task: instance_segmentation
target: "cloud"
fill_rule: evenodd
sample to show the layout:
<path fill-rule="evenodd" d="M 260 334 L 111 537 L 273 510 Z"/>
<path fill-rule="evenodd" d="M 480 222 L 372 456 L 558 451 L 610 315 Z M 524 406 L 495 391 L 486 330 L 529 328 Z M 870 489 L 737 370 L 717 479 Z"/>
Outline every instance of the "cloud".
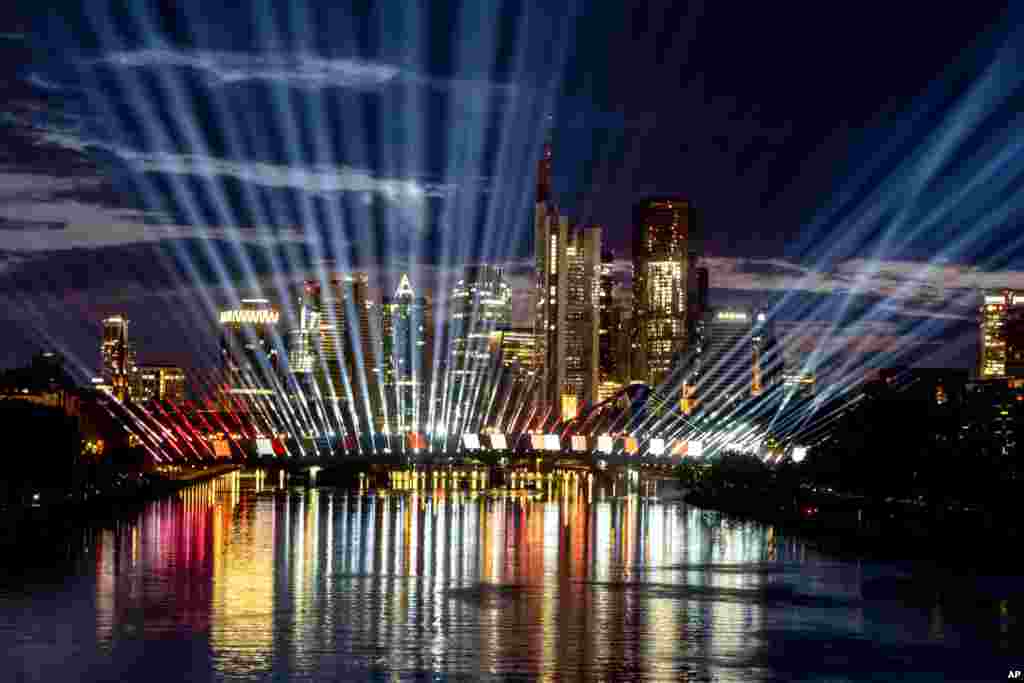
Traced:
<path fill-rule="evenodd" d="M 224 176 L 266 187 L 295 189 L 314 194 L 327 194 L 341 192 L 363 192 L 379 194 L 390 200 L 418 203 L 429 197 L 447 197 L 454 192 L 455 186 L 450 184 L 427 182 L 413 178 L 380 178 L 366 170 L 348 166 L 326 165 L 304 166 L 283 165 L 254 161 L 237 161 L 203 155 L 163 153 L 145 153 L 123 148 L 111 148 L 112 152 L 129 164 L 137 171 L 200 176 Z"/>
<path fill-rule="evenodd" d="M 964 319 L 960 309 L 977 305 L 977 291 L 984 289 L 1015 288 L 1024 289 L 1024 271 L 986 271 L 975 266 L 946 262 L 927 262 L 850 259 L 826 268 L 816 268 L 780 259 L 765 260 L 718 257 L 704 257 L 700 262 L 709 269 L 711 289 L 790 293 L 837 294 L 876 297 L 884 307 L 910 315 Z"/>
<path fill-rule="evenodd" d="M 397 67 L 374 62 L 354 59 L 326 59 L 314 55 L 288 54 L 251 54 L 220 51 L 184 51 L 155 48 L 142 50 L 110 53 L 98 61 L 122 67 L 186 67 L 200 70 L 214 83 L 224 85 L 252 80 L 269 80 L 316 88 L 328 86 L 352 88 L 376 88 L 395 80 L 401 72 Z"/>
<path fill-rule="evenodd" d="M 298 88 L 317 89 L 332 87 L 362 90 L 374 90 L 396 84 L 418 85 L 446 89 L 484 91 L 510 95 L 518 90 L 514 85 L 492 83 L 480 80 L 439 79 L 383 62 L 351 58 L 327 58 L 313 54 L 251 53 L 205 50 L 186 51 L 163 48 L 113 52 L 94 62 L 127 68 L 152 68 L 167 67 L 190 68 L 200 71 L 211 86 L 220 87 L 252 81 L 270 81 Z"/>
<path fill-rule="evenodd" d="M 213 239 L 260 245 L 307 242 L 308 236 L 301 229 L 276 229 L 272 231 L 251 228 L 236 230 L 190 225 L 169 224 L 160 217 L 141 211 L 116 207 L 110 202 L 83 201 L 73 198 L 76 191 L 81 192 L 88 198 L 101 190 L 101 182 L 80 181 L 29 174 L 0 174 L 0 250 L 27 254 L 78 249 L 98 249 L 128 244 L 157 242 L 173 239 Z"/>

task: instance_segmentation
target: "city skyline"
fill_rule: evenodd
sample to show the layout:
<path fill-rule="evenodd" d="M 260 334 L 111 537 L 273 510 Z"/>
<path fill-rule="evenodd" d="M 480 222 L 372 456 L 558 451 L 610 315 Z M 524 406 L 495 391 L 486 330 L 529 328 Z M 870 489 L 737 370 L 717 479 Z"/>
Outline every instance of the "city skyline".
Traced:
<path fill-rule="evenodd" d="M 1024 476 L 1024 3 L 996 0 L 941 7 L 914 2 L 746 3 L 703 0 L 252 0 L 9 0 L 0 6 L 0 406 L 10 452 L 0 482 L 0 540 L 11 560 L 0 574 L 0 647 L 16 680 L 742 680 L 1021 679 L 1023 578 L 1006 571 L 1005 550 L 1024 534 L 1015 505 Z"/>
<path fill-rule="evenodd" d="M 726 30 L 716 10 L 649 9 L 624 17 L 594 8 L 557 18 L 569 41 L 560 52 L 539 47 L 547 34 L 538 33 L 517 43 L 502 31 L 548 10 L 496 12 L 493 17 L 464 17 L 496 34 L 494 70 L 476 73 L 435 52 L 433 31 L 420 36 L 423 65 L 397 59 L 393 38 L 376 47 L 361 45 L 355 37 L 312 36 L 304 51 L 293 45 L 273 53 L 242 36 L 228 49 L 215 49 L 219 33 L 183 37 L 150 8 L 135 8 L 126 28 L 101 12 L 87 16 L 67 2 L 67 27 L 54 26 L 54 14 L 14 8 L 1 47 L 12 111 L 2 134 L 9 150 L 0 171 L 4 312 L 14 332 L 0 353 L 4 366 L 18 366 L 44 347 L 63 352 L 78 377 L 96 373 L 94 322 L 115 311 L 137 321 L 132 334 L 158 360 L 207 368 L 214 360 L 217 340 L 198 322 L 236 297 L 261 296 L 281 301 L 287 287 L 316 278 L 320 271 L 363 271 L 390 283 L 409 271 L 422 291 L 445 290 L 466 264 L 503 265 L 514 291 L 513 323 L 528 322 L 531 253 L 528 239 L 536 160 L 549 133 L 555 147 L 550 174 L 551 194 L 574 225 L 598 224 L 622 267 L 630 263 L 631 209 L 641 198 L 672 193 L 689 199 L 701 211 L 701 256 L 711 275 L 712 305 L 766 308 L 806 346 L 844 371 L 864 365 L 863 355 L 972 369 L 978 361 L 977 292 L 987 289 L 1024 288 L 1013 231 L 1016 200 L 1000 201 L 998 190 L 1018 176 L 1017 160 L 999 149 L 1019 78 L 1007 75 L 998 84 L 1006 96 L 992 97 L 983 88 L 997 74 L 1014 74 L 1012 11 L 979 8 L 936 31 L 928 47 L 877 82 L 849 78 L 832 106 L 800 94 L 806 78 L 780 71 L 779 94 L 769 94 L 730 63 L 717 60 L 709 42 Z M 444 143 L 383 136 L 370 116 L 361 118 L 372 143 L 410 162 L 390 170 L 343 150 L 344 112 L 355 106 L 394 107 L 393 90 L 436 94 L 438 106 L 461 105 L 459 131 L 475 133 L 475 161 L 445 166 Z M 230 124 L 242 93 L 265 99 L 281 88 L 299 97 L 310 118 L 317 109 L 328 116 L 293 129 L 254 103 L 252 114 L 297 151 L 294 160 L 269 141 L 242 140 Z M 590 47 L 614 25 L 654 33 L 659 19 L 693 30 L 699 44 L 690 51 L 665 44 L 658 59 L 646 48 L 629 57 L 629 77 Z M 657 108 L 619 107 L 690 56 L 693 62 L 680 85 L 663 91 Z M 867 63 L 880 66 L 900 46 L 896 35 L 915 18 L 897 12 Z M 151 76 L 182 98 L 157 98 L 147 110 L 127 95 Z M 427 107 L 407 113 L 452 143 L 448 122 Z M 730 75 L 737 88 L 731 98 L 706 94 L 708 74 Z M 30 48 L 43 34 L 68 48 L 60 59 L 42 58 Z M 191 150 L 153 146 L 192 125 Z M 289 37 L 314 11 L 276 19 L 275 30 Z M 673 132 L 667 124 L 683 109 L 694 114 L 692 133 Z M 207 96 L 214 109 L 199 111 L 176 105 L 194 95 Z M 917 172 L 920 189 L 907 199 L 892 190 Z M 506 126 L 492 131 L 477 105 L 487 103 Z M 520 69 L 501 52 L 508 42 L 528 56 Z M 970 190 L 947 196 L 937 169 Z M 456 223 L 450 238 L 430 232 L 444 214 Z M 924 116 L 935 132 L 907 138 L 906 131 Z M 810 133 L 795 112 L 799 105 L 821 119 Z M 491 155 L 484 140 L 517 147 L 517 154 Z M 819 45 L 832 64 L 851 73 L 854 65 Z M 120 130 L 97 129 L 95 116 L 104 110 Z M 761 68 L 789 64 L 796 56 L 783 50 Z M 495 204 L 472 198 L 478 181 Z M 958 241 L 928 236 L 949 234 L 955 224 L 963 226 Z M 601 84 L 582 77 L 595 68 L 608 78 Z M 1006 180 L 990 191 L 983 189 L 997 171 Z M 185 6 L 177 17 L 187 25 L 197 14 Z M 877 141 L 904 139 L 880 155 Z M 977 132 L 971 139 L 949 132 L 956 126 Z M 106 77 L 119 85 L 100 94 L 97 88 Z M 162 334 L 159 326 L 172 325 L 181 336 Z M 308 58 L 336 50 L 331 62 Z M 560 69 L 538 68 L 549 56 Z M 291 49 L 288 74 L 278 67 Z M 804 161 L 826 173 L 803 172 Z M 880 101 L 892 116 L 877 116 Z M 766 160 L 781 155 L 778 169 Z"/>

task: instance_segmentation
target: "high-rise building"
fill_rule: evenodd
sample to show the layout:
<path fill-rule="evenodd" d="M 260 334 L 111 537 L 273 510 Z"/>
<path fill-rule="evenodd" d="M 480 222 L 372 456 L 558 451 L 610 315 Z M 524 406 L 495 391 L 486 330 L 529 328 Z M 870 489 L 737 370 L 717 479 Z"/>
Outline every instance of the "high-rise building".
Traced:
<path fill-rule="evenodd" d="M 815 373 L 784 370 L 781 376 L 781 382 L 784 392 L 788 395 L 800 397 L 810 397 L 814 395 L 816 391 L 816 377 Z"/>
<path fill-rule="evenodd" d="M 386 432 L 397 433 L 423 430 L 429 417 L 425 392 L 429 387 L 429 366 L 432 355 L 430 340 L 432 329 L 429 301 L 424 297 L 416 297 L 407 274 L 403 274 L 393 297 L 384 298 L 382 309 L 382 356 L 381 381 L 385 397 L 383 427 Z"/>
<path fill-rule="evenodd" d="M 624 291 L 624 284 L 616 268 L 614 252 L 603 249 L 596 294 L 598 313 L 598 386 L 596 400 L 601 401 L 613 395 L 624 387 L 630 378 L 628 357 L 629 351 L 629 341 L 627 324 L 629 311 L 623 307 L 618 295 Z"/>
<path fill-rule="evenodd" d="M 291 371 L 304 388 L 310 386 L 310 380 L 316 371 L 320 361 L 321 335 L 321 312 L 322 308 L 319 282 L 311 281 L 302 284 L 298 289 L 295 298 L 297 316 L 296 327 L 289 331 L 288 340 L 288 357 Z"/>
<path fill-rule="evenodd" d="M 1024 325 L 1021 320 L 1024 315 L 1024 291 L 1005 289 L 984 291 L 980 314 L 980 333 L 978 378 L 985 379 L 1024 375 Z"/>
<path fill-rule="evenodd" d="M 302 362 L 296 366 L 296 377 L 301 385 L 310 378 L 301 376 L 298 371 L 309 367 L 317 392 L 326 409 L 328 419 L 333 423 L 342 420 L 346 426 L 360 432 L 375 431 L 374 423 L 381 414 L 379 340 L 380 332 L 374 304 L 370 298 L 367 274 L 358 272 L 333 277 L 322 286 L 319 282 L 306 282 L 299 294 L 299 329 L 292 331 L 291 343 Z"/>
<path fill-rule="evenodd" d="M 504 279 L 502 269 L 494 266 L 480 266 L 469 270 L 453 289 L 449 303 L 449 321 L 450 353 L 446 399 L 453 408 L 448 413 L 453 429 L 462 430 L 466 420 L 484 420 L 483 404 L 487 404 L 497 376 L 498 355 L 490 340 L 497 327 L 509 324 L 511 320 L 511 289 Z M 479 424 L 471 426 L 473 431 L 479 431 Z"/>
<path fill-rule="evenodd" d="M 277 380 L 279 351 L 275 343 L 280 311 L 264 298 L 243 299 L 239 308 L 221 311 L 219 317 L 221 329 L 221 351 L 223 367 L 232 393 L 249 394 L 264 394 L 272 392 Z"/>
<path fill-rule="evenodd" d="M 381 341 L 381 310 L 371 296 L 367 273 L 357 272 L 341 278 L 342 294 L 334 300 L 346 302 L 336 317 L 343 329 L 345 366 L 348 370 L 355 404 L 354 410 L 356 415 L 362 416 L 368 411 L 375 421 L 380 424 L 382 412 L 381 368 L 383 363 Z M 373 425 L 367 424 L 366 429 L 372 429 Z"/>
<path fill-rule="evenodd" d="M 169 364 L 147 364 L 138 366 L 139 386 L 139 395 L 137 400 L 147 401 L 152 400 L 164 401 L 176 404 L 180 404 L 185 400 L 186 392 L 185 384 L 186 380 L 185 373 L 180 367 Z"/>
<path fill-rule="evenodd" d="M 706 410 L 716 410 L 736 400 L 750 395 L 754 383 L 756 351 L 754 334 L 756 318 L 750 311 L 736 308 L 722 308 L 705 313 L 702 347 L 700 357 L 700 374 L 696 387 L 694 402 Z"/>
<path fill-rule="evenodd" d="M 565 381 L 560 393 L 561 415 L 562 420 L 574 418 L 582 406 L 596 402 L 600 380 L 600 289 L 602 229 L 598 226 L 587 226 L 572 232 L 566 244 L 566 260 L 567 272 L 565 293 L 559 293 L 566 298 L 566 326 L 569 333 L 565 340 Z"/>
<path fill-rule="evenodd" d="M 551 415 L 559 408 L 561 390 L 565 386 L 566 354 L 566 344 L 569 331 L 566 324 L 567 306 L 568 267 L 566 244 L 568 240 L 568 218 L 560 215 L 551 200 L 540 200 L 540 196 L 549 196 L 549 192 L 539 192 L 535 212 L 536 273 L 535 296 L 535 323 L 534 327 L 537 358 L 538 385 L 537 390 L 538 406 L 542 415 Z M 546 154 L 550 154 L 550 145 L 546 145 Z"/>
<path fill-rule="evenodd" d="M 522 417 L 536 406 L 526 404 L 535 388 L 537 355 L 535 341 L 536 337 L 533 327 L 516 327 L 509 324 L 502 324 L 497 326 L 491 337 L 491 347 L 498 357 L 501 368 L 500 383 L 497 392 L 499 408 L 492 411 L 490 415 L 491 424 L 500 430 L 512 428 L 517 418 Z"/>
<path fill-rule="evenodd" d="M 535 334 L 532 327 L 517 327 L 510 324 L 498 325 L 492 336 L 492 344 L 497 348 L 503 368 L 525 381 L 534 376 L 536 369 L 536 353 Z"/>
<path fill-rule="evenodd" d="M 696 211 L 688 200 L 672 197 L 644 199 L 634 207 L 633 259 L 634 321 L 636 329 L 638 355 L 635 371 L 638 379 L 656 387 L 669 380 L 674 366 L 679 362 L 687 344 L 687 290 L 690 240 L 696 230 Z"/>
<path fill-rule="evenodd" d="M 103 319 L 103 334 L 101 344 L 101 352 L 103 367 L 103 379 L 111 386 L 113 394 L 120 400 L 127 400 L 130 396 L 130 389 L 136 370 L 134 353 L 128 335 L 128 319 L 122 315 L 114 315 Z"/>
<path fill-rule="evenodd" d="M 550 139 L 545 143 L 543 156 L 539 163 L 537 197 L 534 216 L 536 261 L 534 303 L 534 328 L 537 359 L 537 406 L 539 415 L 555 419 L 567 419 L 575 416 L 581 405 L 595 401 L 599 379 L 599 282 L 601 266 L 601 227 L 587 226 L 570 233 L 567 217 L 560 215 L 552 197 L 550 182 L 552 147 Z"/>

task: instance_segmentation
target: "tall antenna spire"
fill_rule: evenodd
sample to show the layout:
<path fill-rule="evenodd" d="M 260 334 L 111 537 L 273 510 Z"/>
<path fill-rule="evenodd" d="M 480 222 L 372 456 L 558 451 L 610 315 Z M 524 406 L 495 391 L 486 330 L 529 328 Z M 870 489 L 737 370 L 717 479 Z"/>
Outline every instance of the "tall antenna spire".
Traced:
<path fill-rule="evenodd" d="M 549 114 L 544 118 L 545 132 L 545 141 L 542 156 L 538 163 L 537 188 L 537 196 L 536 200 L 538 203 L 551 201 L 552 196 L 551 187 L 551 169 L 553 150 L 552 135 L 553 137 L 553 116 Z"/>

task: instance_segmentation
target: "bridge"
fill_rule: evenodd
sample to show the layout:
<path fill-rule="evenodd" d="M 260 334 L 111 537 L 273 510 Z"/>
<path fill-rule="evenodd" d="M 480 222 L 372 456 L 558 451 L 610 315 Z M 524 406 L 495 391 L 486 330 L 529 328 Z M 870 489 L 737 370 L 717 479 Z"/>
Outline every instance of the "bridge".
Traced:
<path fill-rule="evenodd" d="M 605 400 L 585 408 L 569 421 L 512 425 L 519 431 L 501 431 L 501 425 L 492 425 L 480 432 L 379 434 L 291 433 L 294 422 L 274 421 L 253 412 L 213 410 L 187 404 L 178 406 L 118 404 L 115 409 L 136 443 L 162 462 L 204 462 L 230 460 L 261 465 L 271 464 L 292 467 L 323 467 L 337 464 L 450 465 L 471 464 L 504 465 L 525 462 L 599 468 L 632 464 L 654 467 L 672 467 L 689 460 L 700 460 L 719 450 L 748 442 L 760 445 L 765 429 L 757 422 L 694 420 L 678 412 L 669 397 L 659 396 L 646 384 L 633 383 Z"/>

